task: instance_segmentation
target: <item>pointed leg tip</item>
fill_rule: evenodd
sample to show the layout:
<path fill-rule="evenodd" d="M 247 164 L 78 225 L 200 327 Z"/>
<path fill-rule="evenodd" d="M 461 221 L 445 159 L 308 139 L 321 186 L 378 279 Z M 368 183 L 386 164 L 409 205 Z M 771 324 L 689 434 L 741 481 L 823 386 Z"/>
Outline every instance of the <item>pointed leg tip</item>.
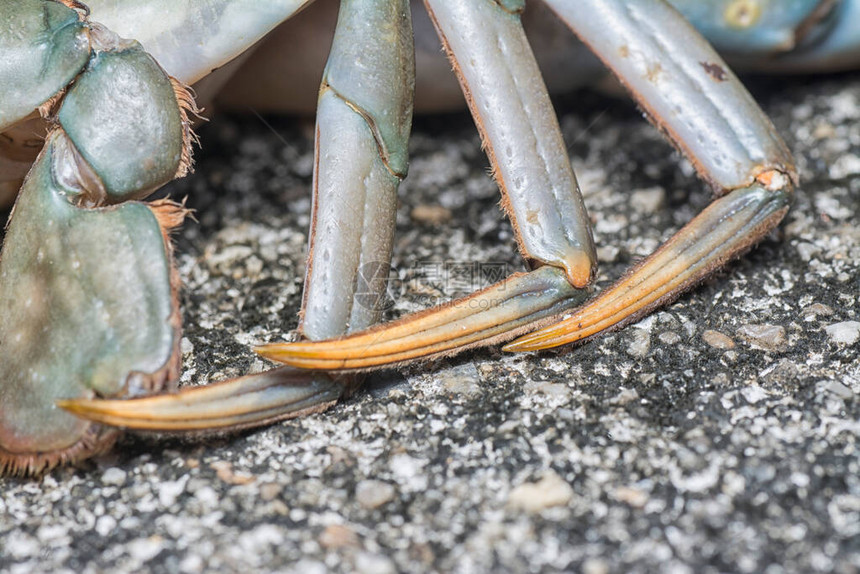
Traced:
<path fill-rule="evenodd" d="M 277 356 L 279 353 L 279 348 L 285 344 L 277 343 L 269 343 L 267 344 L 257 345 L 253 347 L 253 351 L 260 356 L 267 359 L 272 360 L 277 360 Z"/>
<path fill-rule="evenodd" d="M 83 400 L 81 399 L 60 399 L 55 401 L 55 405 L 69 412 L 74 413 L 78 413 L 86 410 L 86 407 L 82 404 Z"/>
<path fill-rule="evenodd" d="M 333 379 L 324 375 L 314 374 L 285 367 L 281 367 L 267 372 L 244 376 L 210 385 L 186 388 L 174 393 L 126 399 L 69 399 L 57 401 L 58 406 L 79 417 L 105 425 L 141 431 L 206 433 L 249 428 L 322 410 L 335 403 L 350 385 L 350 381 Z"/>
<path fill-rule="evenodd" d="M 502 351 L 511 352 L 536 352 L 578 342 L 586 338 L 589 334 L 583 331 L 581 322 L 570 317 L 561 321 L 520 337 L 504 346 Z"/>
<path fill-rule="evenodd" d="M 54 402 L 58 407 L 78 417 L 86 419 L 91 421 L 105 424 L 109 424 L 108 419 L 119 414 L 110 407 L 113 401 L 100 399 L 61 399 Z"/>
<path fill-rule="evenodd" d="M 301 352 L 297 352 L 296 346 L 292 343 L 270 343 L 253 347 L 254 352 L 263 358 L 278 363 L 299 368 L 314 368 L 312 367 L 305 367 L 305 363 L 313 364 L 313 359 L 318 358 L 318 354 L 313 351 Z M 304 361 L 300 359 L 306 359 L 309 361 Z"/>
<path fill-rule="evenodd" d="M 528 335 L 515 340 L 501 348 L 506 352 L 533 352 L 548 349 L 557 345 L 544 342 L 543 338 Z"/>
<path fill-rule="evenodd" d="M 299 352 L 294 343 L 271 343 L 255 346 L 253 351 L 263 358 L 275 362 L 288 365 L 292 364 L 291 359 L 308 356 L 312 359 L 315 355 L 312 350 L 309 355 Z"/>
<path fill-rule="evenodd" d="M 114 401 L 107 399 L 60 399 L 54 402 L 59 407 L 69 412 L 76 414 L 81 414 L 107 412 L 108 406 Z"/>
<path fill-rule="evenodd" d="M 502 346 L 501 349 L 503 352 L 507 352 L 511 353 L 528 351 L 528 342 L 527 337 L 522 337 Z"/>
<path fill-rule="evenodd" d="M 255 352 L 267 359 L 302 369 L 337 371 L 342 370 L 366 370 L 456 353 L 465 349 L 499 342 L 526 331 L 530 325 L 535 325 L 581 303 L 587 292 L 573 287 L 569 282 L 565 270 L 547 265 L 529 273 L 516 274 L 499 283 L 450 304 L 404 317 L 397 321 L 335 340 L 264 344 L 254 348 Z"/>

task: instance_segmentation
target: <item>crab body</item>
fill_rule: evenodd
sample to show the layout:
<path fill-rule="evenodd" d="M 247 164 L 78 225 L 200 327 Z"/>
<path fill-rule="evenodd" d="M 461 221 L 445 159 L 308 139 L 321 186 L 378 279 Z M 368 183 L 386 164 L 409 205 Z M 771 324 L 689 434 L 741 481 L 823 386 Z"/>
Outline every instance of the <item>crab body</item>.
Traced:
<path fill-rule="evenodd" d="M 617 2 L 548 0 L 529 11 L 517 0 L 425 0 L 426 10 L 407 0 L 341 0 L 330 52 L 316 30 L 334 16 L 334 6 L 322 0 L 292 20 L 310 1 L 290 0 L 260 3 L 247 0 L 130 2 L 97 0 L 88 8 L 74 1 L 25 0 L 0 7 L 0 43 L 12 56 L 1 70 L 0 116 L 0 184 L 16 190 L 23 170 L 39 151 L 17 201 L 0 260 L 0 348 L 6 356 L 0 384 L 0 472 L 35 474 L 108 448 L 117 427 L 178 432 L 243 428 L 322 410 L 360 385 L 362 370 L 449 354 L 522 336 L 508 350 L 534 350 L 583 340 L 637 319 L 667 303 L 755 243 L 784 217 L 797 179 L 791 156 L 767 119 L 722 60 L 673 7 L 661 0 Z M 260 354 L 289 366 L 201 388 L 143 397 L 173 387 L 178 377 L 180 329 L 176 278 L 168 232 L 182 222 L 185 208 L 169 201 L 139 202 L 158 187 L 189 168 L 192 135 L 187 114 L 197 111 L 182 83 L 196 83 L 203 98 L 223 87 L 224 106 L 248 102 L 263 110 L 308 110 L 310 93 L 318 93 L 314 200 L 299 342 L 259 347 Z M 532 268 L 451 305 L 378 326 L 379 309 L 358 300 L 384 288 L 384 278 L 365 270 L 389 268 L 398 184 L 407 175 L 407 144 L 416 92 L 417 107 L 437 111 L 467 101 L 483 139 L 523 256 Z M 597 266 L 590 224 L 537 62 L 550 69 L 550 88 L 568 89 L 611 69 L 717 193 L 717 200 L 621 281 L 584 306 Z M 846 67 L 856 61 L 860 42 L 845 22 L 858 15 L 860 2 L 818 0 L 691 2 L 676 0 L 674 5 L 732 55 L 748 49 L 747 67 Z M 27 135 L 41 124 L 49 130 L 41 152 Z M 258 67 L 243 54 L 274 29 L 257 49 Z M 325 68 L 314 66 L 312 54 L 328 54 Z M 288 50 L 312 56 L 272 60 Z M 261 80 L 262 89 L 249 89 L 249 75 Z M 449 59 L 440 58 L 439 39 Z"/>

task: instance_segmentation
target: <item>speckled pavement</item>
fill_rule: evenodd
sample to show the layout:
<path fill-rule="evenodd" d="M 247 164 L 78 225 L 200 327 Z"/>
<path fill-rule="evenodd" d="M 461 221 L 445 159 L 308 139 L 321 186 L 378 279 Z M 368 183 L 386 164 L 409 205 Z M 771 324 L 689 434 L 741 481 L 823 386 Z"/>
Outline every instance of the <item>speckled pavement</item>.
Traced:
<path fill-rule="evenodd" d="M 804 183 L 784 225 L 752 253 L 665 310 L 627 329 L 565 352 L 521 357 L 490 349 L 428 365 L 375 375 L 361 392 L 327 412 L 236 436 L 200 441 L 128 437 L 110 454 L 80 467 L 57 470 L 40 480 L 0 479 L 0 571 L 13 573 L 142 571 L 197 572 L 498 572 L 835 572 L 860 573 L 860 228 L 860 76 L 842 75 L 820 80 L 752 80 L 752 89 L 795 151 Z M 312 154 L 309 124 L 297 120 L 219 117 L 203 131 L 197 174 L 169 189 L 196 209 L 199 223 L 189 222 L 177 237 L 186 327 L 183 383 L 199 384 L 266 368 L 248 349 L 251 344 L 279 339 L 295 327 L 300 300 Z M 561 123 L 601 245 L 600 287 L 648 252 L 710 201 L 703 185 L 628 103 L 586 93 L 560 99 Z M 428 262 L 490 261 L 515 270 L 521 265 L 469 116 L 417 120 L 410 175 L 401 189 L 395 264 L 403 275 L 391 316 L 463 287 L 432 276 Z"/>

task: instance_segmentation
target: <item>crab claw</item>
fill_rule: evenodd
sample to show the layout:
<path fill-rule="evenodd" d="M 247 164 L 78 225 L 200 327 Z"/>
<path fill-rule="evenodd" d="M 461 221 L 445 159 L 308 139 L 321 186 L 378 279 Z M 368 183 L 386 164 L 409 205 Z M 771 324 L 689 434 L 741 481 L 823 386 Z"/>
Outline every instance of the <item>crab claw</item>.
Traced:
<path fill-rule="evenodd" d="M 107 425 L 135 430 L 163 432 L 234 430 L 267 424 L 325 410 L 351 389 L 348 377 L 335 378 L 288 368 L 279 368 L 266 372 L 237 378 L 201 387 L 184 388 L 176 393 L 129 399 L 73 399 L 57 401 L 57 405 L 69 412 L 86 419 Z"/>
<path fill-rule="evenodd" d="M 588 295 L 588 291 L 571 286 L 564 271 L 558 268 L 546 266 L 529 273 L 516 274 L 488 288 L 429 311 L 413 314 L 396 321 L 354 335 L 322 342 L 309 341 L 263 345 L 254 350 L 269 359 L 303 369 L 340 370 L 358 370 L 453 354 L 469 348 L 501 342 L 539 327 L 566 309 L 580 304 Z"/>

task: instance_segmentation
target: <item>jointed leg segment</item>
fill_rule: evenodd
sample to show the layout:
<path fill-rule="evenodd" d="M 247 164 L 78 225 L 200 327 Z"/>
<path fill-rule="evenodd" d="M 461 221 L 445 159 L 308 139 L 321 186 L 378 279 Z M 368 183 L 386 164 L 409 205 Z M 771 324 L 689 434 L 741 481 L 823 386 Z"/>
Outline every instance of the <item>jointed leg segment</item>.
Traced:
<path fill-rule="evenodd" d="M 303 368 L 358 369 L 459 352 L 467 348 L 502 342 L 547 323 L 548 318 L 583 302 L 597 264 L 589 222 L 549 97 L 518 17 L 524 3 L 518 0 L 500 4 L 490 0 L 426 0 L 426 5 L 457 74 L 485 146 L 502 193 L 502 203 L 511 219 L 523 257 L 540 269 L 515 275 L 481 292 L 438 309 L 405 317 L 401 320 L 334 344 L 305 342 L 267 345 L 257 350 L 265 357 Z"/>
<path fill-rule="evenodd" d="M 607 4 L 598 0 L 585 0 L 574 5 L 560 0 L 546 1 L 617 75 L 652 120 L 691 161 L 720 198 L 607 291 L 557 324 L 517 340 L 504 348 L 510 351 L 532 351 L 582 340 L 609 329 L 619 328 L 670 302 L 761 239 L 788 211 L 796 178 L 793 159 L 768 119 L 717 54 L 675 10 L 659 0 L 640 0 Z M 623 32 L 617 36 L 597 32 L 607 27 Z"/>
<path fill-rule="evenodd" d="M 406 173 L 406 146 L 411 123 L 414 76 L 411 22 L 407 0 L 342 0 L 335 40 L 322 82 L 317 123 L 311 243 L 300 331 L 306 338 L 321 339 L 368 327 L 378 320 L 380 309 L 361 300 L 355 290 L 365 264 L 386 266 L 390 260 L 398 184 Z M 69 400 L 60 405 L 78 415 L 107 424 L 138 430 L 177 431 L 209 431 L 256 426 L 323 410 L 350 392 L 361 381 L 355 377 L 302 371 L 287 367 L 170 394 L 130 400 Z M 363 296 L 373 296 L 384 284 L 367 285 Z M 359 69 L 353 65 L 359 56 L 367 65 Z"/>
<path fill-rule="evenodd" d="M 124 394 L 133 395 L 169 388 L 178 379 L 180 324 L 177 277 L 167 232 L 181 223 L 186 210 L 180 205 L 165 200 L 148 204 L 133 201 L 185 171 L 191 137 L 186 116 L 187 95 L 136 42 L 123 41 L 97 24 L 86 25 L 73 11 L 50 3 L 20 2 L 21 12 L 49 13 L 86 49 L 86 68 L 76 70 L 76 83 L 41 106 L 41 111 L 55 122 L 18 198 L 5 238 L 0 266 L 0 342 L 3 354 L 0 394 L 0 472 L 36 473 L 64 461 L 85 457 L 109 445 L 117 433 L 56 410 L 54 399 Z M 51 18 L 41 20 L 50 28 Z"/>
<path fill-rule="evenodd" d="M 613 287 L 575 312 L 540 316 L 536 322 L 563 321 L 505 346 L 506 351 L 535 350 L 577 341 L 630 322 L 669 302 L 754 244 L 780 221 L 789 208 L 796 177 L 791 156 L 769 121 L 719 56 L 672 7 L 661 0 L 628 0 L 619 2 L 547 0 L 548 4 L 616 74 L 653 121 L 690 160 L 721 197 Z M 524 323 L 510 322 L 512 328 L 481 340 L 472 333 L 459 315 L 450 323 L 446 341 L 442 343 L 437 322 L 453 314 L 448 308 L 423 313 L 337 341 L 318 343 L 297 343 L 266 347 L 264 355 L 284 363 L 314 369 L 354 369 L 432 356 L 517 335 Z M 497 176 L 526 257 L 568 269 L 560 259 L 534 257 L 545 246 L 524 241 L 537 229 L 543 237 L 561 241 L 565 236 L 544 222 L 529 228 L 534 219 L 529 208 L 517 209 L 514 202 L 520 198 L 508 183 L 546 168 L 546 148 L 522 138 L 539 153 L 525 156 L 530 162 L 511 174 L 497 168 Z M 481 100 L 482 77 L 469 78 L 470 67 L 457 70 L 495 166 L 499 148 L 508 127 L 499 128 L 500 137 L 483 121 L 483 115 L 502 103 Z M 475 36 L 490 18 L 469 19 L 459 12 L 465 3 L 426 0 L 457 69 L 458 53 L 447 26 L 466 21 L 462 27 Z M 553 188 L 550 182 L 533 177 L 523 195 L 538 192 L 537 210 L 554 214 L 559 208 L 556 194 L 540 196 L 540 190 Z M 471 8 L 493 6 L 511 18 L 510 2 L 501 7 L 490 0 L 468 3 Z M 515 78 L 529 67 L 523 64 L 514 72 L 501 76 L 514 78 L 512 85 L 522 88 Z M 568 243 L 564 254 L 583 253 L 582 244 Z M 580 235 L 588 234 L 585 215 L 576 218 Z M 534 118 L 525 99 L 514 109 Z M 574 274 L 566 273 L 572 285 L 579 287 Z M 464 301 L 451 303 L 450 307 L 459 308 Z M 500 312 L 497 321 L 510 321 Z M 498 50 L 505 53 L 503 41 Z"/>

